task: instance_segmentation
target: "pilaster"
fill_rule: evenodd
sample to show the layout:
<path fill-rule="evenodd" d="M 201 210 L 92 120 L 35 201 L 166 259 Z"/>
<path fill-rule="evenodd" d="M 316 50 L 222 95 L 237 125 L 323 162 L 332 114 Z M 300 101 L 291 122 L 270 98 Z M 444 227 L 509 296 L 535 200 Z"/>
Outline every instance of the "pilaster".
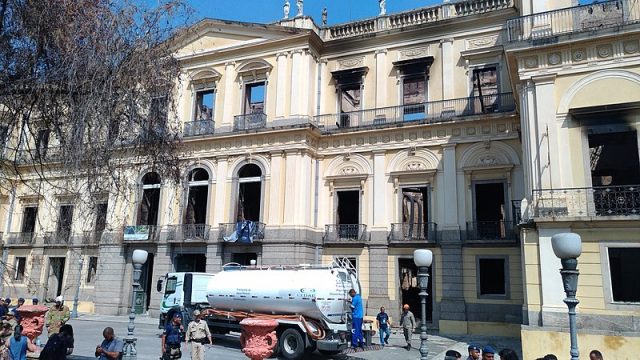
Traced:
<path fill-rule="evenodd" d="M 234 79 L 236 78 L 235 67 L 235 62 L 226 62 L 225 65 L 225 74 L 224 93 L 223 97 L 225 106 L 224 107 L 222 125 L 228 126 L 232 126 L 233 122 L 233 112 L 235 108 L 234 103 L 234 98 L 233 94 L 236 92 L 236 88 L 234 86 Z"/>
<path fill-rule="evenodd" d="M 288 62 L 288 53 L 284 52 L 281 52 L 276 55 L 277 66 L 276 70 L 277 74 L 276 93 L 276 117 L 286 117 L 286 98 L 287 100 L 286 91 L 288 72 L 287 73 Z"/>
<path fill-rule="evenodd" d="M 448 79 L 454 79 L 454 68 L 456 61 L 454 61 L 453 44 L 453 38 L 447 38 L 440 41 L 441 48 L 442 78 L 442 91 L 443 99 L 451 99 L 455 98 L 454 87 L 454 82 Z"/>
<path fill-rule="evenodd" d="M 227 185 L 228 157 L 221 157 L 217 159 L 217 168 L 216 175 L 217 177 L 215 185 L 216 187 L 214 204 L 218 205 L 214 210 L 214 218 L 213 225 L 226 222 L 229 215 L 229 213 L 222 204 L 225 204 L 226 198 L 227 188 L 226 190 Z"/>
<path fill-rule="evenodd" d="M 379 108 L 387 106 L 387 78 L 386 63 L 387 49 L 381 49 L 375 51 L 376 65 L 376 98 L 375 107 Z"/>

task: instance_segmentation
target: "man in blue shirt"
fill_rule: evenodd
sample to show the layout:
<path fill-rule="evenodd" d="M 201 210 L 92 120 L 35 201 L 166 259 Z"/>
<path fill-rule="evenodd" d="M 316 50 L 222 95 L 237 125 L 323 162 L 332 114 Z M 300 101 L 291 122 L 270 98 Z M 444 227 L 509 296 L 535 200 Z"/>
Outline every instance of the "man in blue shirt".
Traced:
<path fill-rule="evenodd" d="M 362 300 L 360 295 L 356 293 L 355 289 L 350 289 L 349 294 L 352 298 L 351 302 L 352 316 L 352 336 L 351 345 L 353 348 L 360 347 L 364 347 L 365 342 L 362 331 L 363 319 L 363 307 Z"/>
<path fill-rule="evenodd" d="M 124 345 L 122 341 L 114 336 L 114 330 L 110 327 L 106 327 L 103 332 L 104 341 L 96 348 L 95 355 L 100 360 L 119 360 L 122 358 L 123 346 Z"/>
<path fill-rule="evenodd" d="M 384 307 L 380 307 L 380 313 L 376 316 L 376 320 L 378 325 L 380 340 L 380 344 L 383 346 L 388 343 L 388 340 L 391 332 L 390 328 L 391 326 L 388 315 L 385 311 Z"/>
<path fill-rule="evenodd" d="M 180 359 L 182 354 L 181 351 L 181 344 L 182 338 L 181 333 L 183 329 L 181 322 L 182 318 L 180 312 L 175 312 L 172 317 L 170 322 L 165 327 L 161 340 L 163 357 L 162 355 L 162 360 Z"/>

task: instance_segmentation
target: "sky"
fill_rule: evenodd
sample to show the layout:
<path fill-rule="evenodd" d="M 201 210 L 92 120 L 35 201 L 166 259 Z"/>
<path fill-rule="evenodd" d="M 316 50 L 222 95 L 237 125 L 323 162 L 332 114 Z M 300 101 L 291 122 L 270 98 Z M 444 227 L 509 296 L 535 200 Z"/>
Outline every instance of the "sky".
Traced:
<path fill-rule="evenodd" d="M 284 0 L 186 0 L 196 10 L 192 17 L 196 21 L 206 17 L 211 18 L 261 23 L 272 23 L 282 18 Z M 378 0 L 304 0 L 304 15 L 312 16 L 317 25 L 321 25 L 321 15 L 323 7 L 327 7 L 328 17 L 328 24 L 336 24 L 376 16 L 379 12 Z M 440 4 L 443 0 L 386 0 L 387 14 L 422 7 Z M 297 12 L 296 0 L 289 0 L 291 6 L 290 17 L 294 17 Z"/>

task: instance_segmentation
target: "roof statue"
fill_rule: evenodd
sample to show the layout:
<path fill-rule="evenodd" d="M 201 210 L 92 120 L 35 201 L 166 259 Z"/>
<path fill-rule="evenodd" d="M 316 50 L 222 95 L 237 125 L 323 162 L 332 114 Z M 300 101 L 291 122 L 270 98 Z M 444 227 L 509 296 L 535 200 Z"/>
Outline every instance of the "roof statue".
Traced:
<path fill-rule="evenodd" d="M 300 17 L 303 16 L 303 0 L 296 0 L 296 4 L 298 11 L 296 17 Z"/>
<path fill-rule="evenodd" d="M 383 16 L 386 15 L 386 0 L 379 0 L 379 5 L 380 11 L 379 16 Z"/>
<path fill-rule="evenodd" d="M 285 0 L 285 2 L 283 6 L 283 9 L 284 15 L 283 19 L 287 19 L 289 18 L 290 8 L 290 4 L 288 0 Z"/>

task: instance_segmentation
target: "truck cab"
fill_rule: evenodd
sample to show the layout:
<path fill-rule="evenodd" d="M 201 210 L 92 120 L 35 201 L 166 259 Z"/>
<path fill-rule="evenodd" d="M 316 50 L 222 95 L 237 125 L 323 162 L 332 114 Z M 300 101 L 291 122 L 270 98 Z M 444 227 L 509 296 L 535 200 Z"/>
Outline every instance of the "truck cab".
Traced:
<path fill-rule="evenodd" d="M 206 294 L 209 283 L 216 275 L 209 273 L 185 272 L 166 273 L 162 278 L 158 279 L 157 286 L 157 291 L 163 293 L 160 308 L 159 328 L 164 328 L 169 317 L 176 311 L 180 311 L 187 320 L 191 317 L 192 310 L 198 307 L 204 307 L 208 306 Z"/>

